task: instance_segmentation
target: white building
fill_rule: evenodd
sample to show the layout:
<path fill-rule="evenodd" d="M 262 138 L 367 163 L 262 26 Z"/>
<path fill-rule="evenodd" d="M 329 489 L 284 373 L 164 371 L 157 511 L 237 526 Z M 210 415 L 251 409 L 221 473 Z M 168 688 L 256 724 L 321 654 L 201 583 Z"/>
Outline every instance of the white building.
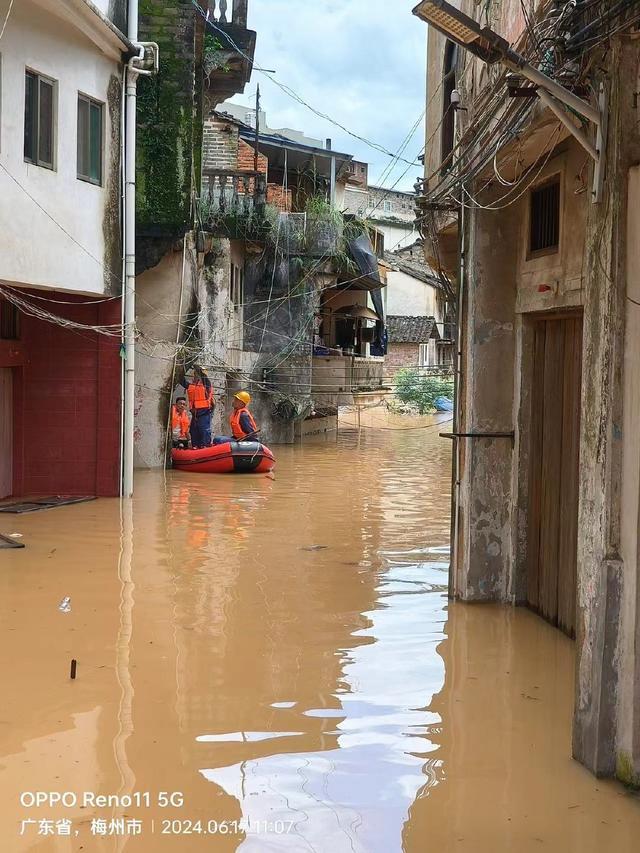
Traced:
<path fill-rule="evenodd" d="M 119 475 L 120 364 L 118 340 L 90 332 L 75 333 L 61 326 L 59 321 L 38 319 L 16 299 L 88 327 L 119 324 L 122 271 L 121 224 L 121 106 L 124 68 L 131 49 L 124 35 L 126 3 L 120 0 L 22 0 L 0 3 L 0 67 L 2 99 L 0 125 L 0 406 L 5 413 L 0 431 L 0 496 L 24 493 L 60 493 L 117 494 Z M 47 416 L 47 442 L 41 446 L 43 411 Z M 69 442 L 69 423 L 74 425 L 74 442 Z"/>
<path fill-rule="evenodd" d="M 2 112 L 0 128 L 0 193 L 3 217 L 0 239 L 0 280 L 18 285 L 52 288 L 79 293 L 102 295 L 107 291 L 117 292 L 120 281 L 120 108 L 124 52 L 128 51 L 127 41 L 106 14 L 119 5 L 100 0 L 94 5 L 82 0 L 23 0 L 13 5 L 0 46 L 2 83 Z"/>
<path fill-rule="evenodd" d="M 344 202 L 345 212 L 368 220 L 385 236 L 385 251 L 397 251 L 413 244 L 419 236 L 415 226 L 415 194 L 397 190 L 392 190 L 367 184 L 365 180 L 356 182 L 352 177 L 345 187 Z M 354 162 L 357 177 L 358 169 L 365 164 Z"/>

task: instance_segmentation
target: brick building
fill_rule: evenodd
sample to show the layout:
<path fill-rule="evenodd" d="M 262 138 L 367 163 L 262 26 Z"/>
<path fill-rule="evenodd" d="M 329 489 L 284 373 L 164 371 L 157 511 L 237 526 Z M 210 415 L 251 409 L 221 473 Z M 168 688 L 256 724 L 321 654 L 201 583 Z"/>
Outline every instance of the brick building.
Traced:
<path fill-rule="evenodd" d="M 421 316 L 417 317 L 407 316 L 388 315 L 387 319 L 388 341 L 388 347 L 386 359 L 386 372 L 388 378 L 393 379 L 400 369 L 409 368 L 417 369 L 437 366 L 436 344 L 440 339 L 435 317 Z"/>

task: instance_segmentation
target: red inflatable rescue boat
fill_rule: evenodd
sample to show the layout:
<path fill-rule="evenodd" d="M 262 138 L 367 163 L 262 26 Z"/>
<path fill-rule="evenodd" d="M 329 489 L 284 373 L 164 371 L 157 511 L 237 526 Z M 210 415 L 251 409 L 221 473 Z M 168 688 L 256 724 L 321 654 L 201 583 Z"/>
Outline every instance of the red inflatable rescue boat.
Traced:
<path fill-rule="evenodd" d="M 198 473 L 264 473 L 269 472 L 274 468 L 275 459 L 270 449 L 258 441 L 248 441 L 239 442 L 235 441 L 196 450 L 172 449 L 172 460 L 174 469 L 182 471 Z"/>

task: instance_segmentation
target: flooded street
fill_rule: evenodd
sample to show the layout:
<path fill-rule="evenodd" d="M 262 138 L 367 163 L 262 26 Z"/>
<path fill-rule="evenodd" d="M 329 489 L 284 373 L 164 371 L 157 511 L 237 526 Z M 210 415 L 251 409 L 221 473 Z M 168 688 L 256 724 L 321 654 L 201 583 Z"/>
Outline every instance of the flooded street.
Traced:
<path fill-rule="evenodd" d="M 451 605 L 447 598 L 451 445 L 437 436 L 448 416 L 408 421 L 374 412 L 359 436 L 347 423 L 338 437 L 278 448 L 275 478 L 139 473 L 133 507 L 109 499 L 22 516 L 3 516 L 2 533 L 20 532 L 27 548 L 0 554 L 3 689 L 0 704 L 0 808 L 2 851 L 69 851 L 316 851 L 320 853 L 418 853 L 636 850 L 640 833 L 640 802 L 618 785 L 597 780 L 570 758 L 573 675 L 573 642 L 527 611 L 499 607 Z M 68 806 L 20 803 L 22 792 L 74 792 L 78 801 Z M 141 820 L 141 835 L 97 834 L 95 819 Z M 82 799 L 84 792 L 106 795 L 143 794 L 140 802 L 99 805 Z M 41 820 L 72 820 L 70 837 L 39 835 Z M 77 659 L 77 679 L 69 680 L 70 659 Z M 66 595 L 71 599 L 71 613 L 58 609 Z"/>

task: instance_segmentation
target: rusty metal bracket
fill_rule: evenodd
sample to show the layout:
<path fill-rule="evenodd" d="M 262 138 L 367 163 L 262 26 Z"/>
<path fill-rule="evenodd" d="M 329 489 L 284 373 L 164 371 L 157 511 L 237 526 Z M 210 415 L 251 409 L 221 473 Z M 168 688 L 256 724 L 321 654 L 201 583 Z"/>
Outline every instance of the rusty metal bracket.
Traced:
<path fill-rule="evenodd" d="M 461 432 L 439 433 L 439 437 L 455 440 L 462 438 L 481 439 L 492 439 L 507 438 L 511 440 L 512 446 L 515 444 L 515 431 L 510 431 L 508 432 Z"/>

